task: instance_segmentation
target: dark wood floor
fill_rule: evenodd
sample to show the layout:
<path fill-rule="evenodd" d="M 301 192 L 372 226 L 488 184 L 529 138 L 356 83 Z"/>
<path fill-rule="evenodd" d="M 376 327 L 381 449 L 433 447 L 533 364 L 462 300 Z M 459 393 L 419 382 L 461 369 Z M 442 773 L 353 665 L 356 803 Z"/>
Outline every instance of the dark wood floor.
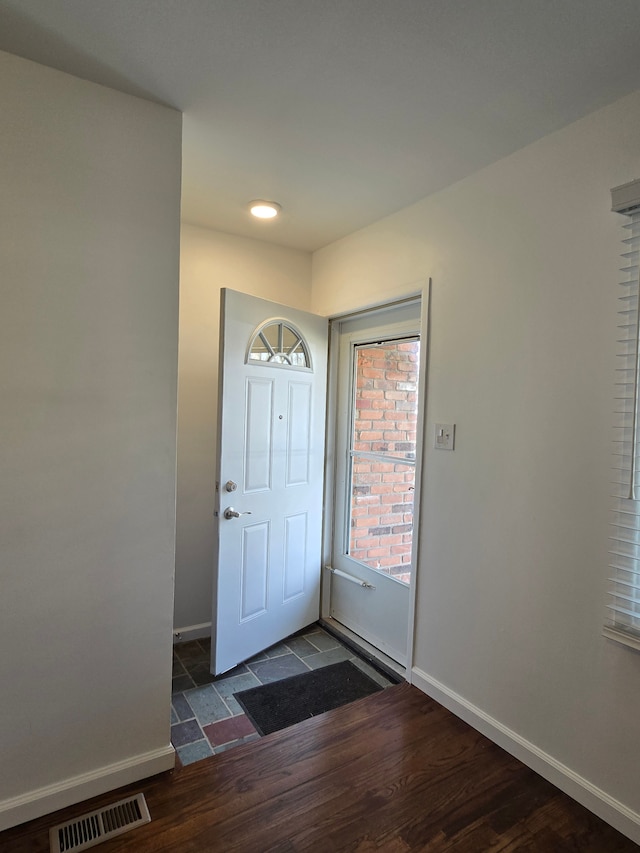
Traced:
<path fill-rule="evenodd" d="M 636 846 L 415 688 L 402 684 L 268 737 L 61 812 L 0 834 L 0 850 L 6 853 L 45 853 L 48 849 L 48 827 L 143 789 L 153 821 L 96 848 L 104 853 L 129 852 L 245 851 L 252 853 L 307 851 L 342 851 L 402 853 L 406 851 L 542 851 L 546 853 L 638 851 Z"/>

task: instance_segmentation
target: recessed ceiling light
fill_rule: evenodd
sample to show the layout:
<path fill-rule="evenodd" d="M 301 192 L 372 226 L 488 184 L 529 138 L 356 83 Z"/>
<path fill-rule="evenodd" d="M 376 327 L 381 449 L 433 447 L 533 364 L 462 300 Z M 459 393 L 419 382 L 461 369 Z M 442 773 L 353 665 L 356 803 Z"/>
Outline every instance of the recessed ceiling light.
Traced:
<path fill-rule="evenodd" d="M 254 200 L 249 204 L 250 211 L 253 216 L 263 219 L 270 219 L 276 217 L 279 213 L 281 209 L 280 205 L 274 202 L 263 200 Z"/>

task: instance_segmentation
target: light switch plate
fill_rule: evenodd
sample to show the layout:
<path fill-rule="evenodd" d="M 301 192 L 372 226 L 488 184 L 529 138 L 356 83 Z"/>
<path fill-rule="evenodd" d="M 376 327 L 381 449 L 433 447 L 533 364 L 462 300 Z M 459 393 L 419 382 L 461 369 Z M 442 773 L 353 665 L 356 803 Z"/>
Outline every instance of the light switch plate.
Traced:
<path fill-rule="evenodd" d="M 454 450 L 455 430 L 455 424 L 451 424 L 435 423 L 435 437 L 434 446 L 436 449 L 449 450 Z"/>

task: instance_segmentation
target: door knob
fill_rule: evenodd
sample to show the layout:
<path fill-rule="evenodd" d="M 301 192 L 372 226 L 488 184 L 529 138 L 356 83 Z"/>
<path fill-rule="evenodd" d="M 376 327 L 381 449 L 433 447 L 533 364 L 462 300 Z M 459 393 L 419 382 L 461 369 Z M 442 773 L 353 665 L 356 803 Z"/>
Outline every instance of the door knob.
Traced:
<path fill-rule="evenodd" d="M 245 515 L 252 514 L 251 511 L 241 512 L 236 511 L 233 507 L 229 507 L 223 511 L 224 518 L 229 520 L 235 518 Z"/>

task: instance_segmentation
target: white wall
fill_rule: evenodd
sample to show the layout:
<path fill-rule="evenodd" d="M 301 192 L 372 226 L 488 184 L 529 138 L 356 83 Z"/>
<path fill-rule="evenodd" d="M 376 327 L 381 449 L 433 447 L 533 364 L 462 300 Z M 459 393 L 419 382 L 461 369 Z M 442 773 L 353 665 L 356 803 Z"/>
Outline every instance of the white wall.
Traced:
<path fill-rule="evenodd" d="M 187 630 L 211 622 L 211 592 L 215 523 L 214 519 L 216 432 L 218 373 L 218 336 L 220 289 L 225 287 L 306 310 L 310 307 L 311 257 L 309 253 L 275 246 L 261 241 L 227 235 L 191 225 L 182 227 L 181 264 L 177 523 L 175 601 L 174 625 L 185 637 L 208 633 L 208 629 Z"/>
<path fill-rule="evenodd" d="M 177 113 L 0 52 L 0 276 L 2 299 L 0 314 L 0 752 L 0 829 L 173 765 L 169 726 L 175 503 L 175 428 L 176 408 L 181 117 Z"/>
<path fill-rule="evenodd" d="M 313 259 L 313 310 L 327 315 L 414 290 L 416 280 L 433 277 L 424 495 L 420 525 L 420 556 L 414 676 L 418 684 L 503 740 L 562 784 L 640 840 L 640 655 L 601 637 L 605 601 L 614 368 L 615 303 L 621 217 L 610 213 L 610 188 L 640 176 L 640 92 L 538 142 L 446 190 L 316 253 Z M 452 454 L 432 450 L 434 421 L 457 423 L 457 448 Z"/>

